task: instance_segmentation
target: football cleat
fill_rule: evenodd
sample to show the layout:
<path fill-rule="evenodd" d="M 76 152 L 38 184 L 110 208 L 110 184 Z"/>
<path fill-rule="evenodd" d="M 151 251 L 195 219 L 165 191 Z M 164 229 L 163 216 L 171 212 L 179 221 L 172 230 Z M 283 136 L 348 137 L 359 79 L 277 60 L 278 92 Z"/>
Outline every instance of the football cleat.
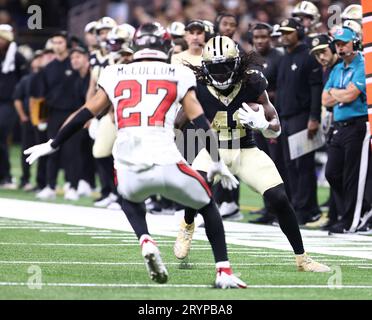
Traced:
<path fill-rule="evenodd" d="M 179 232 L 174 245 L 174 255 L 179 259 L 183 259 L 187 256 L 189 252 L 191 247 L 191 243 L 193 235 L 195 228 L 195 223 L 193 222 L 192 224 L 188 224 L 183 220 L 181 223 Z"/>
<path fill-rule="evenodd" d="M 144 239 L 141 243 L 142 251 L 142 255 L 145 261 L 146 267 L 151 279 L 156 282 L 161 283 L 166 283 L 168 278 L 168 273 L 166 268 L 164 264 L 161 259 L 160 252 L 154 241 L 149 237 Z"/>
<path fill-rule="evenodd" d="M 298 271 L 313 272 L 330 272 L 331 270 L 329 267 L 323 264 L 317 262 L 312 259 L 305 253 L 300 255 L 296 255 L 296 262 L 298 270 Z"/>
<path fill-rule="evenodd" d="M 232 269 L 230 268 L 218 268 L 217 270 L 217 274 L 215 283 L 215 287 L 218 288 L 222 289 L 235 288 L 247 288 L 247 284 L 245 283 L 232 273 Z"/>

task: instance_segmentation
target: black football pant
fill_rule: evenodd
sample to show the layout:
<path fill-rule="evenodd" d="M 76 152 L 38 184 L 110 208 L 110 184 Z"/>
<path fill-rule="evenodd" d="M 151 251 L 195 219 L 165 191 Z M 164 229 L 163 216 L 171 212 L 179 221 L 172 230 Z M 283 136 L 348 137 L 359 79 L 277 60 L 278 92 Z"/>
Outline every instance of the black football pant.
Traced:
<path fill-rule="evenodd" d="M 315 152 L 308 153 L 296 159 L 292 160 L 290 158 L 288 140 L 289 136 L 302 130 L 307 129 L 307 125 L 309 118 L 309 113 L 303 113 L 286 118 L 281 119 L 283 141 L 283 153 L 286 169 L 289 185 L 290 198 L 300 223 L 305 223 L 320 212 L 317 199 L 317 182 L 315 160 Z"/>
<path fill-rule="evenodd" d="M 37 188 L 40 190 L 47 186 L 47 161 L 48 157 L 42 157 L 38 159 L 37 169 L 36 180 Z M 35 139 L 35 143 L 38 144 L 44 143 L 48 141 L 47 131 L 41 131 L 36 128 L 34 129 Z"/>
<path fill-rule="evenodd" d="M 35 129 L 33 125 L 32 125 L 30 121 L 26 121 L 28 122 L 21 123 L 21 144 L 22 150 L 21 163 L 22 169 L 21 182 L 20 180 L 21 185 L 23 185 L 30 182 L 30 166 L 26 161 L 26 157 L 27 159 L 28 155 L 24 155 L 23 152 L 25 150 L 36 144 L 37 144 L 36 139 Z"/>
<path fill-rule="evenodd" d="M 365 159 L 361 159 L 363 142 L 366 134 L 366 118 L 349 125 L 340 126 L 335 123 L 335 130 L 328 149 L 328 161 L 326 165 L 326 177 L 331 187 L 332 191 L 337 203 L 341 203 L 337 208 L 339 219 L 346 224 L 346 228 L 350 227 L 353 220 L 357 201 L 358 193 L 363 191 L 358 187 L 361 165 L 368 165 L 368 153 Z"/>
<path fill-rule="evenodd" d="M 11 132 L 16 121 L 16 117 L 17 117 L 15 109 L 11 102 L 8 103 L 0 102 L 0 181 L 9 182 L 11 181 L 10 165 L 8 147 L 8 139 L 10 132 Z"/>
<path fill-rule="evenodd" d="M 96 170 L 95 161 L 92 153 L 93 143 L 94 142 L 90 137 L 87 129 L 83 129 L 81 135 L 81 157 L 82 155 L 81 162 L 81 179 L 82 179 L 89 183 L 89 185 L 93 188 L 97 187 L 96 186 L 95 179 L 95 174 Z"/>
<path fill-rule="evenodd" d="M 110 156 L 109 157 L 99 158 L 95 158 L 97 170 L 101 184 L 101 193 L 102 199 L 106 197 L 111 193 L 117 194 L 117 191 L 115 183 L 114 166 L 113 158 L 114 157 Z"/>
<path fill-rule="evenodd" d="M 47 163 L 47 184 L 53 189 L 55 189 L 57 181 L 58 172 L 61 167 L 65 170 L 65 178 L 67 182 L 70 182 L 71 188 L 77 189 L 79 179 L 81 178 L 81 160 L 82 156 L 80 146 L 81 146 L 82 132 L 81 130 L 76 133 L 70 138 L 54 153 L 48 156 Z M 64 122 L 73 111 L 70 110 L 66 111 L 51 109 L 48 120 L 48 139 L 53 139 Z"/>

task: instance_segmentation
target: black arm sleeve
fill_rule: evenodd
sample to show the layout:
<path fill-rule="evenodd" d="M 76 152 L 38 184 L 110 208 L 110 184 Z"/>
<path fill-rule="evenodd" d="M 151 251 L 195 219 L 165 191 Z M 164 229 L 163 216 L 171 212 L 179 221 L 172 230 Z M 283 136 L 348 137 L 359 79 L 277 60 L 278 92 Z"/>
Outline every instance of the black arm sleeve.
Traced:
<path fill-rule="evenodd" d="M 206 149 L 211 156 L 212 160 L 216 162 L 220 160 L 220 158 L 218 148 L 218 139 L 216 133 L 212 130 L 211 129 L 210 124 L 208 120 L 204 114 L 201 114 L 201 115 L 194 119 L 192 121 L 196 129 L 200 129 L 204 131 L 205 132 L 205 136 L 201 139 L 199 139 L 203 142 Z"/>
<path fill-rule="evenodd" d="M 63 127 L 58 131 L 57 135 L 51 144 L 51 146 L 55 149 L 59 147 L 61 145 L 80 129 L 82 128 L 87 121 L 94 117 L 94 116 L 91 112 L 91 111 L 86 108 L 83 108 Z"/>

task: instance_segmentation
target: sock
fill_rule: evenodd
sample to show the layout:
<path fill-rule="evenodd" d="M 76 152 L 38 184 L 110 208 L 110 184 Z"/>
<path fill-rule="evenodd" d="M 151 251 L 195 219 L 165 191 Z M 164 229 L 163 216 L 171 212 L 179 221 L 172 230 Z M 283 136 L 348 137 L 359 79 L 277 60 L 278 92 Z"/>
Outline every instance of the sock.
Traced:
<path fill-rule="evenodd" d="M 229 261 L 219 261 L 221 262 L 217 262 L 216 265 L 216 269 L 218 269 L 222 268 L 227 269 L 231 268 L 230 263 Z"/>
<path fill-rule="evenodd" d="M 277 215 L 280 227 L 284 234 L 285 234 L 293 249 L 295 254 L 304 254 L 304 249 L 302 239 L 297 220 L 295 214 L 294 210 L 289 201 L 285 191 L 284 184 L 281 184 L 277 186 L 269 189 L 264 193 L 264 197 L 268 202 L 273 211 L 272 213 Z"/>
<path fill-rule="evenodd" d="M 221 217 L 216 206 L 216 205 L 213 199 L 209 204 L 199 210 L 200 214 L 202 214 L 203 218 L 204 218 L 206 234 L 211 245 L 214 256 L 216 262 L 224 261 L 228 261 L 227 250 L 224 229 Z"/>
<path fill-rule="evenodd" d="M 122 199 L 121 204 L 122 209 L 126 215 L 126 216 L 132 227 L 138 239 L 140 239 L 144 235 L 149 235 L 147 224 L 145 216 L 146 216 L 146 212 L 145 205 L 142 203 L 135 203 L 128 200 Z"/>
<path fill-rule="evenodd" d="M 189 208 L 185 208 L 185 210 L 184 219 L 187 224 L 192 224 L 194 221 L 195 217 L 197 213 L 197 210 L 196 210 Z"/>

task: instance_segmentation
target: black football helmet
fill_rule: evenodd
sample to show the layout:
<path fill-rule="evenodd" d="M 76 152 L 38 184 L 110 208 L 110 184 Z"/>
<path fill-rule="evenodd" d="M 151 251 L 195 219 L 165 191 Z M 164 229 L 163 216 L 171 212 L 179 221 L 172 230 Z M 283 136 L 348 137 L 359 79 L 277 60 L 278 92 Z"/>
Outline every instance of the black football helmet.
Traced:
<path fill-rule="evenodd" d="M 137 30 L 134 36 L 133 46 L 134 52 L 133 60 L 148 59 L 163 60 L 167 60 L 169 57 L 169 52 L 172 47 L 172 42 L 170 34 L 157 22 L 151 23 L 146 23 L 140 26 Z"/>

